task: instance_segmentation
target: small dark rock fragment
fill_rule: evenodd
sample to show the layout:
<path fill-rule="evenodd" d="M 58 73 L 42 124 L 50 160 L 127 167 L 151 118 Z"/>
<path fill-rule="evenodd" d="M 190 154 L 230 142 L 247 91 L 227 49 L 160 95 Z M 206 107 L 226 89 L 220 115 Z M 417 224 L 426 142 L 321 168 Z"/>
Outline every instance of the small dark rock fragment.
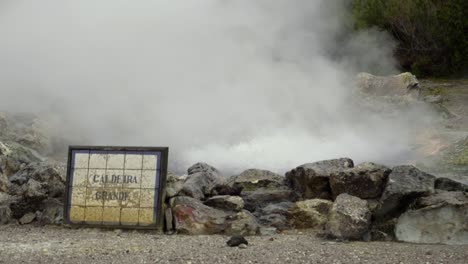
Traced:
<path fill-rule="evenodd" d="M 234 247 L 238 246 L 242 244 L 248 245 L 248 241 L 242 236 L 240 235 L 234 235 L 227 241 L 227 245 L 230 247 Z"/>

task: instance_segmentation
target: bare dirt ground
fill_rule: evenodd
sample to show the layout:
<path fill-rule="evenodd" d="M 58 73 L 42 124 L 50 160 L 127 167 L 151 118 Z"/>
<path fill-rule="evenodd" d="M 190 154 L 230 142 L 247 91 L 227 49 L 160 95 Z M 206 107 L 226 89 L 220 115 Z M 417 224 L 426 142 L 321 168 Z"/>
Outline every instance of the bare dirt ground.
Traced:
<path fill-rule="evenodd" d="M 468 257 L 468 246 L 429 245 L 388 242 L 338 242 L 323 240 L 315 236 L 310 232 L 304 232 L 266 236 L 246 237 L 250 244 L 246 249 L 226 247 L 227 236 L 203 236 L 163 235 L 148 231 L 118 231 L 94 229 L 73 229 L 51 226 L 42 227 L 10 225 L 0 227 L 0 263 L 134 263 L 244 263 L 451 263 L 467 263 Z"/>

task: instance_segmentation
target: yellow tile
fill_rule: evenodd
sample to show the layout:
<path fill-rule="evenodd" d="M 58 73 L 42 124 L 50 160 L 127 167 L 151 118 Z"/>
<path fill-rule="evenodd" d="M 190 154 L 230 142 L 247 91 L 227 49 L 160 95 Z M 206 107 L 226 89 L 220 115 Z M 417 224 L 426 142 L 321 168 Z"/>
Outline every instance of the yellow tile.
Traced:
<path fill-rule="evenodd" d="M 138 223 L 139 217 L 139 209 L 137 208 L 122 208 L 121 211 L 121 216 L 120 220 L 121 224 L 131 225 L 132 224 L 136 225 Z"/>
<path fill-rule="evenodd" d="M 105 175 L 107 175 L 107 182 L 105 183 L 105 187 L 121 187 L 124 177 L 124 173 L 123 169 L 107 169 Z"/>
<path fill-rule="evenodd" d="M 88 187 L 103 187 L 105 186 L 106 178 L 106 170 L 104 169 L 89 169 L 88 178 Z"/>
<path fill-rule="evenodd" d="M 156 155 L 146 154 L 148 155 L 143 155 L 143 169 L 154 170 L 158 169 L 157 168 L 157 157 Z"/>
<path fill-rule="evenodd" d="M 123 179 L 122 187 L 125 188 L 140 188 L 141 182 L 141 175 L 142 171 L 141 170 L 125 169 Z"/>
<path fill-rule="evenodd" d="M 76 206 L 74 205 L 81 206 L 85 206 L 86 202 L 86 188 L 80 187 L 73 187 L 71 190 L 71 205 Z"/>
<path fill-rule="evenodd" d="M 89 168 L 97 168 L 104 169 L 106 168 L 107 158 L 107 154 L 105 153 L 90 153 L 89 164 Z"/>
<path fill-rule="evenodd" d="M 102 223 L 103 211 L 103 207 L 86 207 L 85 212 L 85 222 L 97 224 L 98 223 Z"/>
<path fill-rule="evenodd" d="M 156 183 L 156 170 L 144 170 L 142 171 L 141 182 L 141 188 L 154 188 Z"/>
<path fill-rule="evenodd" d="M 143 158 L 142 154 L 126 154 L 125 161 L 125 168 L 128 169 L 137 169 L 141 170 L 142 168 L 142 158 Z"/>
<path fill-rule="evenodd" d="M 75 223 L 81 222 L 85 220 L 85 207 L 79 206 L 71 206 L 69 210 L 69 218 L 70 222 Z"/>
<path fill-rule="evenodd" d="M 139 225 L 149 225 L 153 224 L 154 209 L 152 208 L 140 208 L 139 213 Z"/>
<path fill-rule="evenodd" d="M 114 154 L 110 153 L 108 154 L 107 167 L 109 169 L 123 169 L 124 167 L 125 154 Z"/>
<path fill-rule="evenodd" d="M 89 156 L 89 154 L 87 153 L 75 153 L 74 160 L 73 168 L 88 168 Z"/>
<path fill-rule="evenodd" d="M 104 201 L 104 206 L 120 206 L 121 204 L 121 200 L 128 199 L 128 192 L 122 191 L 122 187 L 118 187 L 114 188 L 105 188 L 102 190 L 102 194 L 98 194 Z"/>
<path fill-rule="evenodd" d="M 121 208 L 119 207 L 104 207 L 103 211 L 103 215 L 102 219 L 103 223 L 108 224 L 119 224 L 120 222 L 120 212 Z"/>
<path fill-rule="evenodd" d="M 103 206 L 103 189 L 101 188 L 89 188 L 87 189 L 86 198 L 86 206 Z"/>
<path fill-rule="evenodd" d="M 122 189 L 122 192 L 127 192 L 128 194 L 128 195 L 127 199 L 121 201 L 121 206 L 124 207 L 131 207 L 138 208 L 140 203 L 140 189 Z"/>
<path fill-rule="evenodd" d="M 87 185 L 88 174 L 88 170 L 87 168 L 83 169 L 75 168 L 73 171 L 72 180 L 73 178 L 72 186 L 77 187 L 86 187 Z"/>
<path fill-rule="evenodd" d="M 141 189 L 140 196 L 140 207 L 154 207 L 154 197 L 155 193 L 154 189 Z"/>

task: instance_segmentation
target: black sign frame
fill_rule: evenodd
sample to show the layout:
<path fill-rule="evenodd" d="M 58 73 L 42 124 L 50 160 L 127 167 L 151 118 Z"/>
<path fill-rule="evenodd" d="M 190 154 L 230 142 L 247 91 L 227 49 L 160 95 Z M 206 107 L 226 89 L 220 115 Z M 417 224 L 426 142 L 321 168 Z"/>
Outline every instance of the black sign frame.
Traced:
<path fill-rule="evenodd" d="M 96 146 L 72 145 L 68 147 L 68 157 L 66 179 L 65 195 L 63 217 L 65 225 L 79 227 L 109 228 L 116 229 L 130 229 L 153 230 L 162 231 L 164 222 L 164 201 L 165 197 L 169 147 L 147 147 L 125 146 Z M 70 221 L 69 209 L 71 205 L 70 192 L 71 189 L 70 184 L 72 168 L 72 157 L 74 151 L 105 151 L 114 152 L 125 151 L 148 152 L 160 152 L 159 184 L 159 188 L 155 213 L 156 215 L 156 220 L 154 224 L 142 226 L 134 225 L 120 225 L 98 224 L 92 224 L 84 222 L 78 223 L 74 223 Z"/>

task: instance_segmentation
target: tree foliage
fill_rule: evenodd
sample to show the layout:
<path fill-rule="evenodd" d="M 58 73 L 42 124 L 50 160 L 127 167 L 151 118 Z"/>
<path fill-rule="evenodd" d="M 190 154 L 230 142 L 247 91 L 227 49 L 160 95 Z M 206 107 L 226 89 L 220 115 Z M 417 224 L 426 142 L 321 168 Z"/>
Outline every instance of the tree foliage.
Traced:
<path fill-rule="evenodd" d="M 390 32 L 398 42 L 395 54 L 401 65 L 405 70 L 409 70 L 418 75 L 429 75 L 436 76 L 466 73 L 468 62 L 468 0 L 353 0 L 353 14 L 356 30 L 374 27 Z"/>

